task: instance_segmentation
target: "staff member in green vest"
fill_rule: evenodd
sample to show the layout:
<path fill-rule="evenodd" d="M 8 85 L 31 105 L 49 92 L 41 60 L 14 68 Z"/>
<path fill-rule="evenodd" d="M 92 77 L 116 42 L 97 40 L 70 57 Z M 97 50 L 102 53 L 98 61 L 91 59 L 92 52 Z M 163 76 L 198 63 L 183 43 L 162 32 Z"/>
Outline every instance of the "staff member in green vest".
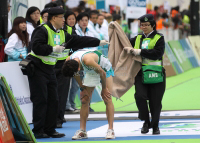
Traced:
<path fill-rule="evenodd" d="M 143 34 L 139 35 L 134 38 L 130 39 L 130 41 L 134 49 L 132 49 L 132 53 L 137 56 L 139 55 L 142 56 L 142 67 L 141 69 L 135 78 L 135 96 L 136 104 L 138 108 L 139 112 L 139 117 L 144 123 L 140 133 L 149 133 L 149 128 L 153 128 L 153 134 L 160 134 L 159 125 L 160 113 L 162 108 L 162 104 L 161 102 L 165 91 L 166 81 L 165 70 L 163 67 L 163 60 L 162 62 L 165 47 L 164 36 L 161 34 L 157 33 L 156 28 L 156 22 L 155 22 L 152 14 L 146 14 L 139 18 L 141 30 L 143 31 Z M 151 117 L 151 121 L 150 122 L 149 111 L 148 107 L 149 105 Z"/>
<path fill-rule="evenodd" d="M 76 16 L 74 12 L 70 11 L 66 11 L 65 16 L 64 14 L 65 20 L 65 24 L 64 28 L 69 32 L 67 33 L 76 34 L 75 29 L 76 31 L 75 27 L 76 21 Z"/>
<path fill-rule="evenodd" d="M 47 21 L 48 16 L 48 12 L 49 8 L 46 8 L 42 10 L 40 14 L 41 15 L 40 20 L 40 24 L 46 23 Z"/>
<path fill-rule="evenodd" d="M 33 132 L 36 138 L 50 138 L 48 137 L 59 138 L 66 135 L 61 133 L 56 132 L 55 127 L 56 129 L 56 123 L 58 108 L 57 82 L 54 67 L 56 63 L 59 58 L 66 57 L 69 51 L 62 46 L 59 46 L 63 43 L 71 40 L 67 47 L 67 48 L 82 47 L 80 48 L 102 45 L 109 43 L 105 41 L 101 41 L 96 38 L 88 37 L 82 37 L 75 35 L 72 36 L 66 33 L 61 29 L 64 24 L 64 9 L 57 7 L 53 7 L 48 12 L 48 20 L 46 24 L 37 27 L 34 31 L 32 35 L 32 39 L 30 45 L 31 53 L 26 57 L 33 62 L 35 68 L 35 72 L 31 76 L 28 73 L 28 78 L 30 90 L 30 98 L 33 104 L 33 126 L 34 124 Z"/>

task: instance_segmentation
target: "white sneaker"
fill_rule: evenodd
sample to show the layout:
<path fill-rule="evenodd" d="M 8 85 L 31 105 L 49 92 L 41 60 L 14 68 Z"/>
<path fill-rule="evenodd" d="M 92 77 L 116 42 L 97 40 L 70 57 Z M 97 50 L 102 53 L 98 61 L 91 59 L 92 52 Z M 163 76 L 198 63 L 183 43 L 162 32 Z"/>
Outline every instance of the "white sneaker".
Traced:
<path fill-rule="evenodd" d="M 113 129 L 109 129 L 107 130 L 106 139 L 115 139 L 115 134 Z"/>
<path fill-rule="evenodd" d="M 81 130 L 77 130 L 73 137 L 72 136 L 72 140 L 75 140 L 84 139 L 88 138 L 87 133 L 86 131 Z"/>
<path fill-rule="evenodd" d="M 74 109 L 73 113 L 80 113 L 80 109 Z"/>

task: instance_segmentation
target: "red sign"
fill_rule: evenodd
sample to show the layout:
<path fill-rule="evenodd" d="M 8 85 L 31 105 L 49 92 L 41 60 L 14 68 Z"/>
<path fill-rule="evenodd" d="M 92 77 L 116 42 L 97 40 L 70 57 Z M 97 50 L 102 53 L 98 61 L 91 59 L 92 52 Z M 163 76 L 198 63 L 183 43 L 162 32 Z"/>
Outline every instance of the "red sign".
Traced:
<path fill-rule="evenodd" d="M 12 129 L 11 131 L 10 126 L 7 118 L 6 113 L 4 109 L 3 104 L 1 98 L 0 99 L 0 143 L 15 143 L 14 136 L 13 138 Z"/>

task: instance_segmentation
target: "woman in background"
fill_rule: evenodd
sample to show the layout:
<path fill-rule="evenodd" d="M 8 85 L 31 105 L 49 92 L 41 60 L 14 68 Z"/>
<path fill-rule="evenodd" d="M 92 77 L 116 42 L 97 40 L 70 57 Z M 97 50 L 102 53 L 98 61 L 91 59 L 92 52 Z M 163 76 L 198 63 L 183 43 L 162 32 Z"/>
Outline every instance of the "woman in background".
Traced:
<path fill-rule="evenodd" d="M 48 19 L 48 12 L 49 8 L 46 8 L 42 10 L 40 14 L 41 15 L 40 20 L 40 24 L 46 23 Z"/>
<path fill-rule="evenodd" d="M 14 19 L 13 26 L 11 30 L 8 34 L 8 43 L 7 43 L 4 51 L 8 56 L 8 62 L 11 61 L 20 61 L 25 58 L 26 58 L 27 54 L 27 48 L 29 40 L 29 33 L 28 35 L 27 30 L 26 19 L 22 17 L 18 17 Z"/>
<path fill-rule="evenodd" d="M 65 24 L 64 28 L 66 28 L 66 31 L 71 35 L 72 34 L 76 34 L 75 29 L 76 31 L 75 27 L 76 21 L 76 17 L 75 13 L 71 11 L 67 11 L 64 16 L 65 18 Z"/>
<path fill-rule="evenodd" d="M 86 36 L 95 37 L 93 33 L 89 31 L 91 30 L 88 29 L 89 17 L 89 15 L 87 13 L 83 12 L 84 13 L 80 13 L 77 17 L 77 21 L 76 30 L 77 35 L 82 36 Z M 91 47 L 88 49 L 92 50 L 96 50 L 99 48 L 95 47 L 91 48 Z"/>
<path fill-rule="evenodd" d="M 29 41 L 31 41 L 31 36 L 34 29 L 39 25 L 40 25 L 40 12 L 39 8 L 32 6 L 34 7 L 30 7 L 27 11 L 26 15 L 27 27 L 27 31 L 29 35 Z"/>

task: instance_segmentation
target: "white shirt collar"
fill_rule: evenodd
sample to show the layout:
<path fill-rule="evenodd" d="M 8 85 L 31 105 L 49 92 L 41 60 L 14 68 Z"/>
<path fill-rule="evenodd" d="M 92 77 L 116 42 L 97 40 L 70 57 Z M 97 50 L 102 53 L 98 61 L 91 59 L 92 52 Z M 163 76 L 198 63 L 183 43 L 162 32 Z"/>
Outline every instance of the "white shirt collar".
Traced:
<path fill-rule="evenodd" d="M 154 32 L 154 30 L 147 35 L 144 34 L 144 32 L 142 33 L 146 36 L 144 37 L 148 38 L 150 34 Z"/>
<path fill-rule="evenodd" d="M 60 31 L 60 29 L 58 30 L 52 25 L 56 32 L 59 33 Z"/>
<path fill-rule="evenodd" d="M 95 27 L 99 24 L 98 23 L 94 24 L 90 19 L 89 22 L 93 27 Z"/>
<path fill-rule="evenodd" d="M 83 32 L 80 26 L 78 24 L 77 28 L 78 27 L 77 29 L 81 31 L 82 32 Z M 86 28 L 86 32 L 90 31 L 89 30 L 87 26 Z"/>
<path fill-rule="evenodd" d="M 89 23 L 93 25 L 95 24 L 90 20 L 89 19 Z"/>

